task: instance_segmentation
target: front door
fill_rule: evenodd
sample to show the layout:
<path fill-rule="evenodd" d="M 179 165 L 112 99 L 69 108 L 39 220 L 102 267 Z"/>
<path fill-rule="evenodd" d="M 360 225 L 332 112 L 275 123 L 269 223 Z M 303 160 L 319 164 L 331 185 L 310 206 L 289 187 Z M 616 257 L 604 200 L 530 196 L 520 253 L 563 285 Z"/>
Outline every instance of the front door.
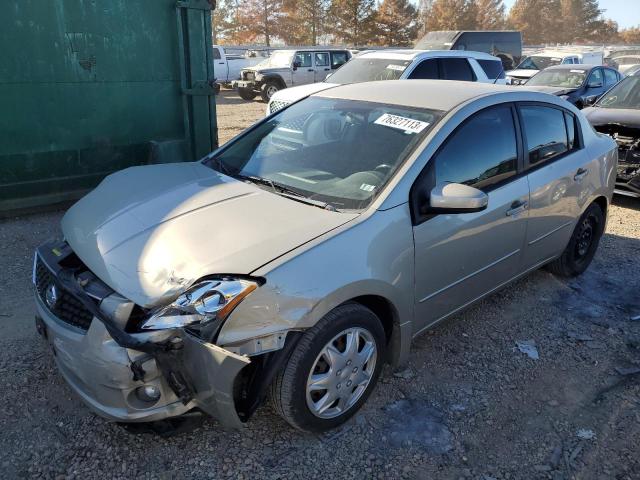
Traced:
<path fill-rule="evenodd" d="M 524 260 L 524 268 L 532 268 L 560 254 L 566 247 L 580 213 L 580 205 L 584 202 L 590 181 L 589 176 L 598 173 L 594 165 L 591 169 L 585 163 L 585 152 L 580 146 L 580 140 L 576 133 L 576 119 L 573 114 L 559 107 L 536 104 L 519 105 L 520 116 L 523 127 L 523 135 L 528 155 L 528 179 L 531 192 L 530 211 L 527 233 L 527 243 Z"/>
<path fill-rule="evenodd" d="M 482 211 L 474 213 L 430 215 L 414 220 L 415 268 L 416 327 L 418 332 L 507 282 L 520 272 L 528 212 L 529 191 L 526 177 L 518 175 L 521 164 L 514 121 L 515 109 L 510 103 L 481 110 L 456 129 L 430 161 L 412 191 L 429 190 L 433 185 L 444 182 L 454 182 L 470 185 L 485 191 L 489 197 L 488 207 Z"/>
<path fill-rule="evenodd" d="M 297 52 L 294 57 L 294 69 L 292 73 L 292 82 L 294 86 L 309 84 L 315 82 L 315 71 L 313 65 L 312 52 L 302 51 L 304 52 Z"/>

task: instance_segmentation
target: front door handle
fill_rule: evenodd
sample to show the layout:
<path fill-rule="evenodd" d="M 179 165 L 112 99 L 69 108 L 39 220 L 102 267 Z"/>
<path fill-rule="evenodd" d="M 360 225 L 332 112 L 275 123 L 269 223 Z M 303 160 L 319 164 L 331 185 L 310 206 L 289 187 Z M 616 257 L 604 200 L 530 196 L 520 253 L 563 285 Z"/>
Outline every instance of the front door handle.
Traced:
<path fill-rule="evenodd" d="M 330 68 L 325 68 L 324 71 L 330 71 Z"/>
<path fill-rule="evenodd" d="M 314 69 L 309 69 L 306 71 L 310 72 L 314 72 Z"/>
<path fill-rule="evenodd" d="M 574 176 L 574 180 L 577 181 L 581 181 L 588 173 L 588 169 L 580 168 L 579 168 Z"/>
<path fill-rule="evenodd" d="M 506 215 L 509 216 L 516 216 L 525 211 L 528 207 L 528 202 L 526 201 L 517 200 L 512 203 L 509 210 L 507 210 Z"/>

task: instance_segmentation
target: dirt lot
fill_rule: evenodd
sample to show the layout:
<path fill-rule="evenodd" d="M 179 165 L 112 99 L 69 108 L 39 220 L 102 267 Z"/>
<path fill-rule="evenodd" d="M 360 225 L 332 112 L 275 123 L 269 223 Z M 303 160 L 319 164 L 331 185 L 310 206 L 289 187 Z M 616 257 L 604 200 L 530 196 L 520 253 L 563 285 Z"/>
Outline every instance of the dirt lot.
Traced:
<path fill-rule="evenodd" d="M 528 479 L 638 479 L 640 474 L 640 321 L 640 266 L 640 202 L 618 197 L 610 210 L 608 227 L 593 265 L 581 278 L 565 281 L 539 270 L 415 341 L 408 367 L 400 372 L 385 371 L 380 384 L 361 413 L 341 429 L 322 436 L 306 435 L 293 430 L 264 405 L 244 431 L 223 431 L 213 419 L 183 425 L 186 431 L 165 437 L 156 433 L 132 432 L 93 415 L 69 389 L 53 365 L 53 358 L 36 334 L 30 277 L 32 250 L 56 231 L 62 213 L 58 212 L 0 221 L 0 240 L 5 249 L 0 261 L 0 454 L 0 476 L 58 478 L 305 478 Z M 219 99 L 220 137 L 225 141 L 264 113 L 265 104 L 245 102 L 225 91 Z M 515 342 L 534 341 L 540 358 L 534 359 L 521 352 Z"/>

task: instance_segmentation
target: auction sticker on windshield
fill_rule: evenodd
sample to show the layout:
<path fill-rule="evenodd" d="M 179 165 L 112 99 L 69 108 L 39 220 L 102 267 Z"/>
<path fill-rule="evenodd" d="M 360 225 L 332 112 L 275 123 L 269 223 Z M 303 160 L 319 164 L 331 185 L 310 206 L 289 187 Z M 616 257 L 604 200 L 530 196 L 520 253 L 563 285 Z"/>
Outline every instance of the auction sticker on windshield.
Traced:
<path fill-rule="evenodd" d="M 407 66 L 402 65 L 390 64 L 385 68 L 392 70 L 399 71 L 404 71 L 406 67 Z"/>
<path fill-rule="evenodd" d="M 409 118 L 386 113 L 380 116 L 374 123 L 380 125 L 381 125 L 402 130 L 408 133 L 419 133 L 427 127 L 429 126 L 429 123 Z"/>

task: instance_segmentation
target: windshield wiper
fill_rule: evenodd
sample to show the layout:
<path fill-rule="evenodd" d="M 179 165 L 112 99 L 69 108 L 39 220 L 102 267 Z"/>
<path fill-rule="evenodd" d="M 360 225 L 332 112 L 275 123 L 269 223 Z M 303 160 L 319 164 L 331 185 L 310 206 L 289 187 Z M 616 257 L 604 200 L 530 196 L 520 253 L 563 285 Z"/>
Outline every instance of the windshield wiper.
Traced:
<path fill-rule="evenodd" d="M 332 211 L 338 211 L 334 206 L 326 202 L 312 199 L 300 192 L 285 185 L 263 177 L 252 175 L 247 175 L 237 174 L 232 177 L 239 179 L 271 187 L 274 193 L 294 200 L 321 208 Z"/>

